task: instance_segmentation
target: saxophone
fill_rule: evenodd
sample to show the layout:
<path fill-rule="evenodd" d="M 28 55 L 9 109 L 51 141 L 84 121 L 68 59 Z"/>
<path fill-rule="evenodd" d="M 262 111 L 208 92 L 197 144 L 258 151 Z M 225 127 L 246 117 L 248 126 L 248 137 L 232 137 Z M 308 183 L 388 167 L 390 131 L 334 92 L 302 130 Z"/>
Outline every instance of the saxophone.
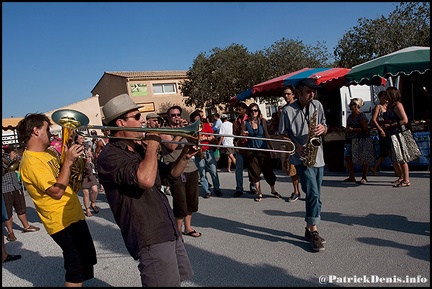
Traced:
<path fill-rule="evenodd" d="M 306 143 L 305 153 L 305 157 L 303 158 L 303 162 L 304 166 L 311 167 L 315 166 L 318 149 L 322 143 L 322 142 L 319 137 L 315 136 L 314 131 L 316 126 L 317 118 L 317 109 L 315 108 L 311 119 L 309 123 L 308 130 L 309 130 L 308 135 L 308 139 Z"/>

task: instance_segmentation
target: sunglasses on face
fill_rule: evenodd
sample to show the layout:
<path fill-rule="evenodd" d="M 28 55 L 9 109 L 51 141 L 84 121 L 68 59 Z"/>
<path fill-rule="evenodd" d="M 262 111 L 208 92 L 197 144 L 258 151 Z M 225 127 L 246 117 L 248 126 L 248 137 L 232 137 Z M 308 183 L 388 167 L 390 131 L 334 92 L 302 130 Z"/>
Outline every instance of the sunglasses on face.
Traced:
<path fill-rule="evenodd" d="M 170 114 L 171 117 L 179 117 L 182 115 L 180 114 Z"/>
<path fill-rule="evenodd" d="M 139 120 L 141 119 L 141 113 L 137 113 L 137 114 L 130 116 L 123 117 L 125 118 L 123 119 L 133 118 L 138 121 Z"/>
<path fill-rule="evenodd" d="M 251 109 L 251 112 L 258 112 L 260 110 L 256 109 Z"/>
<path fill-rule="evenodd" d="M 149 119 L 154 122 L 159 122 L 159 119 Z"/>

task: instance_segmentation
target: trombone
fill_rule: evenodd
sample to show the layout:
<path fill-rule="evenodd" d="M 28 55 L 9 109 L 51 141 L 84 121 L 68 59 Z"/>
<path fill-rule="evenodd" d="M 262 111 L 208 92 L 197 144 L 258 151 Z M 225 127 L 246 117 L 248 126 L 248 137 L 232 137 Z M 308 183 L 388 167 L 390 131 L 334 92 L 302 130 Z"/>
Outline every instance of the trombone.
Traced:
<path fill-rule="evenodd" d="M 190 142 L 184 142 L 168 141 L 162 140 L 162 143 L 175 143 L 187 145 L 203 146 L 216 147 L 220 147 L 220 145 L 214 144 L 204 144 L 199 142 L 199 135 L 209 135 L 229 137 L 252 139 L 256 139 L 266 141 L 282 142 L 285 144 L 286 150 L 275 150 L 235 146 L 230 148 L 257 151 L 263 151 L 285 153 L 291 155 L 295 153 L 295 146 L 292 141 L 281 139 L 263 138 L 247 136 L 241 136 L 226 134 L 219 134 L 200 132 L 201 126 L 201 121 L 198 120 L 187 126 L 179 128 L 169 128 L 165 127 L 159 128 L 154 128 L 120 127 L 89 125 L 80 126 L 75 129 L 77 134 L 90 138 L 100 138 L 104 137 L 109 138 L 116 138 L 137 140 L 141 140 L 143 138 L 129 137 L 119 137 L 107 135 L 106 136 L 96 135 L 92 135 L 88 132 L 92 129 L 106 131 L 108 130 L 129 131 L 135 132 L 165 134 L 180 136 L 185 138 Z"/>

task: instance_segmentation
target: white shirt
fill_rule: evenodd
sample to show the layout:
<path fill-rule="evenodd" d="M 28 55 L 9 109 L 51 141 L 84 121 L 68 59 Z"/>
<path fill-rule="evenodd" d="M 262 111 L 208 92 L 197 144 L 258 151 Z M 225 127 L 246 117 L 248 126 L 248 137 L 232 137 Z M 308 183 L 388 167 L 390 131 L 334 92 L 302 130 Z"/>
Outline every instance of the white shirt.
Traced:
<path fill-rule="evenodd" d="M 226 121 L 221 124 L 219 132 L 220 134 L 233 135 L 233 125 L 230 121 Z M 223 140 L 222 141 L 222 145 L 225 146 L 230 147 L 234 147 L 234 137 L 230 137 L 224 136 Z"/>

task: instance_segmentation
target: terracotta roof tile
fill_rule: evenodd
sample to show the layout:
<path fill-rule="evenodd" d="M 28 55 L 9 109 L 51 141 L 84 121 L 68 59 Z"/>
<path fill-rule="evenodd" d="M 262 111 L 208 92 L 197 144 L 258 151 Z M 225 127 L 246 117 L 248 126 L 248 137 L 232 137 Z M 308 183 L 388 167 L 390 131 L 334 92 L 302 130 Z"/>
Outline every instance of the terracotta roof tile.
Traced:
<path fill-rule="evenodd" d="M 154 79 L 163 79 L 182 78 L 186 78 L 187 72 L 187 70 L 168 70 L 166 71 L 131 71 L 109 72 L 105 72 L 105 74 L 109 74 L 111 75 L 123 77 L 131 79 L 135 78 L 136 79 L 147 79 L 145 78 Z"/>

